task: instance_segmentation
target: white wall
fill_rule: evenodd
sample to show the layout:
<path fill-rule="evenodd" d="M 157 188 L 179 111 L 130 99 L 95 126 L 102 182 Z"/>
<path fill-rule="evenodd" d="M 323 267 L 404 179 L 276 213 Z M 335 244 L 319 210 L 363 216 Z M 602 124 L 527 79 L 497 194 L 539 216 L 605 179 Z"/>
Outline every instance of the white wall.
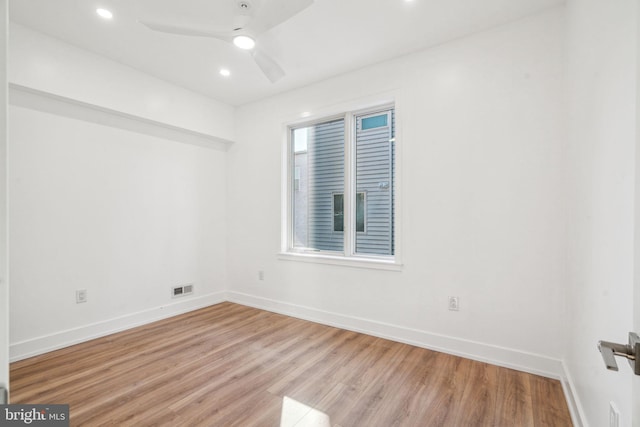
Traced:
<path fill-rule="evenodd" d="M 567 6 L 568 148 L 567 157 L 569 212 L 568 298 L 570 311 L 568 326 L 566 363 L 585 418 L 593 426 L 607 426 L 609 401 L 615 401 L 621 412 L 621 426 L 631 426 L 630 374 L 628 364 L 619 359 L 620 373 L 606 371 L 596 347 L 598 339 L 625 343 L 633 322 L 634 208 L 636 92 L 637 77 L 636 60 L 636 0 L 570 0 Z"/>
<path fill-rule="evenodd" d="M 563 356 L 561 319 L 564 308 L 565 249 L 563 179 L 563 9 L 554 9 L 546 13 L 416 54 L 387 62 L 243 107 L 237 110 L 237 141 L 228 152 L 228 274 L 232 300 L 345 326 L 549 375 L 560 375 L 559 359 Z M 390 90 L 397 96 L 399 143 L 401 147 L 402 244 L 404 268 L 401 272 L 370 270 L 284 261 L 276 258 L 280 247 L 281 149 L 285 122 L 298 118 L 302 112 L 337 112 L 342 104 L 385 97 Z M 460 296 L 461 311 L 453 312 L 447 310 L 447 295 Z M 258 281 L 258 270 L 265 271 L 265 281 Z"/>
<path fill-rule="evenodd" d="M 198 306 L 220 301 L 219 293 L 225 289 L 225 152 L 175 142 L 18 107 L 10 107 L 11 165 L 9 187 L 11 198 L 10 213 L 11 291 L 11 327 L 12 357 L 17 358 L 48 346 L 56 346 L 119 328 L 118 318 L 126 316 L 125 327 L 150 318 L 162 317 L 169 304 L 190 301 Z M 170 298 L 170 286 L 195 283 L 196 297 L 178 300 Z M 88 289 L 88 303 L 75 304 L 76 289 Z M 96 322 L 104 325 L 94 328 L 87 328 Z M 74 335 L 74 328 L 85 328 Z"/>
<path fill-rule="evenodd" d="M 129 68 L 20 27 L 11 27 L 10 82 L 21 87 L 12 91 L 9 112 L 10 267 L 12 271 L 10 317 L 11 359 L 17 359 L 223 300 L 226 283 L 226 160 L 225 143 L 213 149 L 191 144 L 195 134 L 222 141 L 233 137 L 233 108 L 144 75 Z M 172 300 L 170 286 L 195 283 L 195 295 Z M 88 303 L 75 304 L 75 290 L 88 290 Z"/>
<path fill-rule="evenodd" d="M 636 145 L 635 160 L 636 164 L 635 173 L 635 214 L 637 219 L 640 209 L 640 166 L 640 134 L 640 2 L 636 7 L 636 109 Z M 640 229 L 636 218 L 634 247 L 635 251 L 634 274 L 634 324 L 633 331 L 640 333 Z M 633 407 L 632 419 L 636 427 L 640 427 L 640 375 L 633 378 L 633 388 L 632 409 Z"/>
<path fill-rule="evenodd" d="M 0 0 L 0 65 L 0 102 L 0 387 L 9 388 L 9 309 L 8 265 L 7 220 L 7 100 L 7 75 L 6 64 L 8 37 L 8 4 L 6 0 Z"/>

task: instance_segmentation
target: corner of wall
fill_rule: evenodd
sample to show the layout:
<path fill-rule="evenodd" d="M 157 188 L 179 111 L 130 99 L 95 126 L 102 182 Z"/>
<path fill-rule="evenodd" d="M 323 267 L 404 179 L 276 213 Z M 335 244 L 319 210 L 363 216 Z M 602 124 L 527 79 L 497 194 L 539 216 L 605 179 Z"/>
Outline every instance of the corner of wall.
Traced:
<path fill-rule="evenodd" d="M 562 362 L 562 376 L 560 379 L 564 393 L 567 405 L 569 409 L 572 421 L 575 427 L 588 427 L 585 414 L 583 409 L 571 374 L 564 360 Z"/>

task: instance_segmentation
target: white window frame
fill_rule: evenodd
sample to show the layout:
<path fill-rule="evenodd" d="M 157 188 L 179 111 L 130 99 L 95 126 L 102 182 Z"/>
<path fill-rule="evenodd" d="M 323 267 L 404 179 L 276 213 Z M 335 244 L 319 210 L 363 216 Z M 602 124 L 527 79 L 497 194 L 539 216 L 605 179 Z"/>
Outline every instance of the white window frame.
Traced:
<path fill-rule="evenodd" d="M 340 113 L 324 114 L 284 123 L 285 137 L 283 141 L 281 248 L 279 259 L 287 261 L 296 261 L 357 267 L 400 271 L 402 266 L 401 257 L 401 171 L 400 116 L 397 100 L 393 99 L 389 101 L 351 108 L 347 107 Z M 292 138 L 294 129 L 331 121 L 344 118 L 345 132 L 345 141 L 344 230 L 344 252 L 320 251 L 312 249 L 294 248 L 293 239 L 294 163 L 295 158 Z M 355 117 L 383 111 L 391 108 L 395 109 L 395 162 L 394 167 L 396 171 L 394 186 L 394 255 L 386 256 L 355 253 L 355 220 L 355 199 L 351 196 L 356 193 L 355 160 L 356 139 Z"/>

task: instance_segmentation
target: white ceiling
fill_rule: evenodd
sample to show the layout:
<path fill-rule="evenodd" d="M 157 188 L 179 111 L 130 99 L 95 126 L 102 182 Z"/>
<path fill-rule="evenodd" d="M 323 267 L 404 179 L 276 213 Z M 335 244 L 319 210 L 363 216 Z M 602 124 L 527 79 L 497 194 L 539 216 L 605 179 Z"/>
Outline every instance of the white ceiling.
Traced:
<path fill-rule="evenodd" d="M 9 3 L 11 20 L 132 67 L 149 74 L 232 105 L 240 105 L 369 65 L 432 46 L 523 17 L 562 3 L 562 0 L 318 0 L 294 17 L 260 36 L 256 45 L 276 60 L 288 75 L 274 84 L 264 76 L 248 53 L 216 39 L 165 34 L 151 31 L 136 22 L 141 18 L 181 25 L 192 25 L 203 28 L 227 27 L 232 20 L 238 0 L 14 0 Z M 94 11 L 99 7 L 109 8 L 114 14 L 113 21 L 104 21 Z M 231 69 L 232 77 L 224 78 L 218 74 L 221 67 Z M 296 0 L 253 0 L 266 2 L 291 1 Z"/>

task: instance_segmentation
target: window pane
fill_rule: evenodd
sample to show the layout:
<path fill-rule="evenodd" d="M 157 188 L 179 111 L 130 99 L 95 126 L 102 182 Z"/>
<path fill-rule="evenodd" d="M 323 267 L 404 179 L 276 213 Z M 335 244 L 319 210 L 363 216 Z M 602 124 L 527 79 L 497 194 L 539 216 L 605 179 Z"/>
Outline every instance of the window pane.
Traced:
<path fill-rule="evenodd" d="M 293 244 L 295 248 L 344 252 L 343 230 L 344 226 L 344 203 L 342 199 L 342 221 L 338 231 L 334 213 L 335 205 L 334 195 L 344 194 L 344 159 L 345 153 L 344 118 L 303 128 L 297 128 L 292 131 L 292 149 L 294 156 L 293 168 L 299 168 L 299 180 L 294 181 L 293 204 Z M 298 176 L 294 169 L 294 178 Z"/>
<path fill-rule="evenodd" d="M 393 203 L 394 171 L 394 109 L 388 111 L 356 117 L 356 203 L 356 231 L 365 231 L 356 235 L 355 252 L 361 254 L 394 255 L 393 235 L 394 211 Z M 362 204 L 361 212 L 358 209 L 358 203 Z"/>
<path fill-rule="evenodd" d="M 371 129 L 378 127 L 384 127 L 388 125 L 388 116 L 385 112 L 385 114 L 366 117 L 362 119 L 362 130 L 366 130 Z"/>
<path fill-rule="evenodd" d="M 344 231 L 344 194 L 334 194 L 333 199 L 333 218 L 334 224 L 333 231 Z"/>
<path fill-rule="evenodd" d="M 365 232 L 365 193 L 357 193 L 356 198 L 356 232 Z"/>

